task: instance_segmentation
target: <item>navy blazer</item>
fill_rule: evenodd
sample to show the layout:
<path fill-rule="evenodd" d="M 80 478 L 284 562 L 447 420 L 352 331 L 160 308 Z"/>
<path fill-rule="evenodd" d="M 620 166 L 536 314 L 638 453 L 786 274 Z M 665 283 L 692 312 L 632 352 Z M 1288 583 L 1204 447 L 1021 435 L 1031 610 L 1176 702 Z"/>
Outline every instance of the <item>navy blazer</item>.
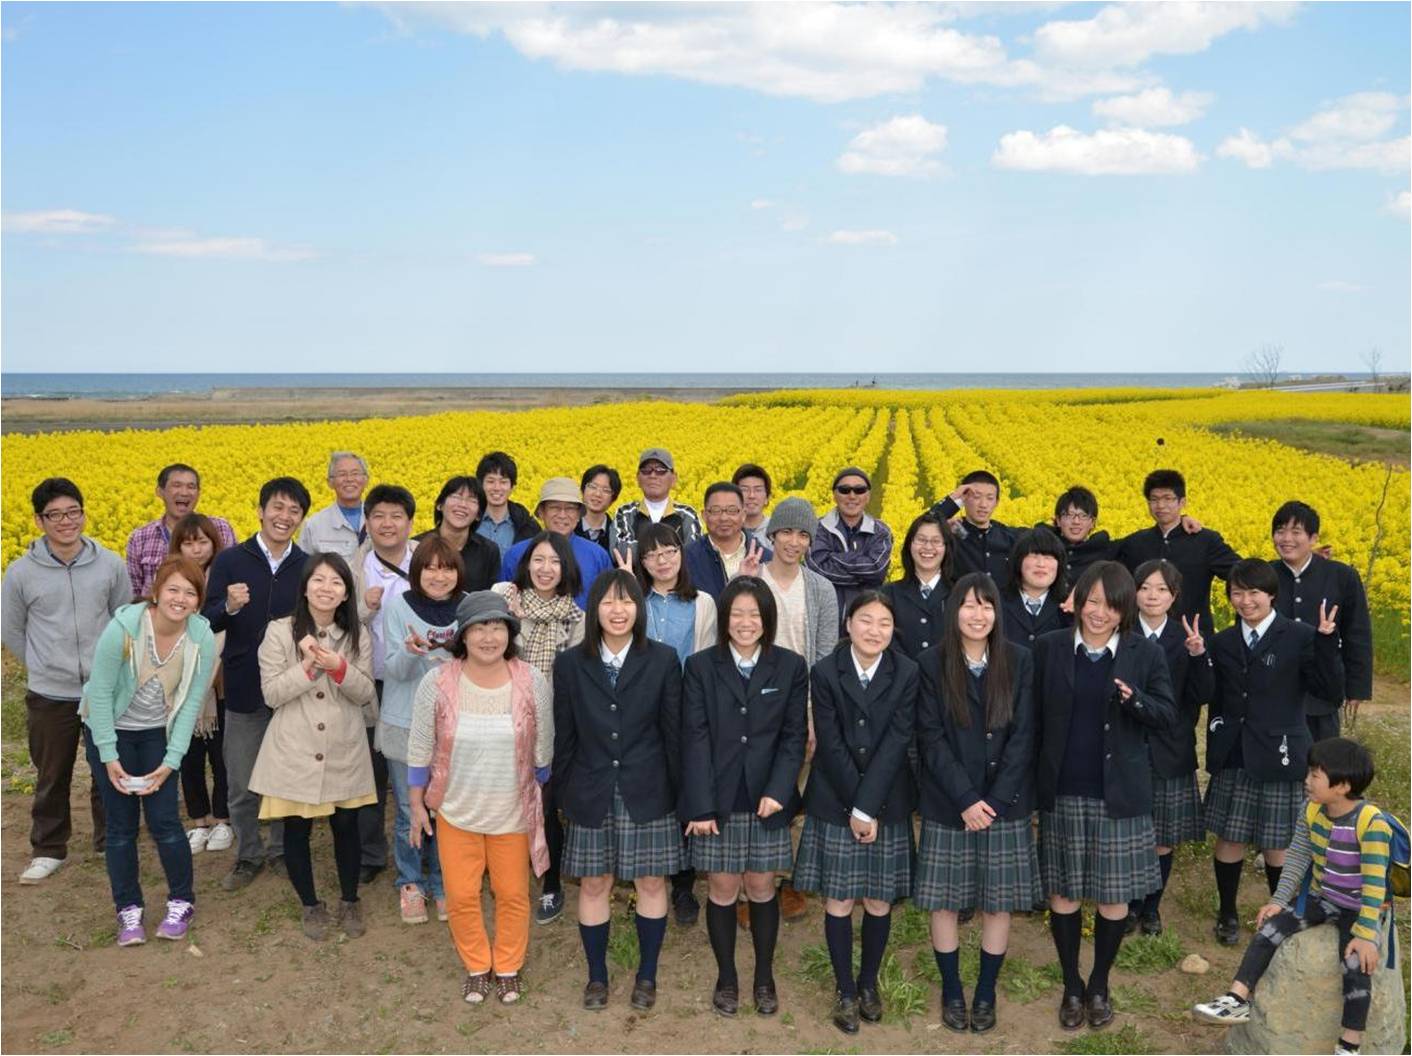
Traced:
<path fill-rule="evenodd" d="M 1135 817 L 1152 813 L 1152 772 L 1148 747 L 1148 732 L 1162 729 L 1176 719 L 1172 685 L 1163 651 L 1136 632 L 1121 635 L 1111 674 L 1132 688 L 1133 696 L 1122 702 L 1116 684 L 1108 701 L 1103 733 L 1103 783 L 1107 810 L 1113 818 Z M 1066 629 L 1043 635 L 1036 643 L 1034 654 L 1034 687 L 1040 722 L 1040 741 L 1037 775 L 1037 798 L 1039 810 L 1053 811 L 1074 706 L 1074 671 L 1076 650 L 1073 631 Z"/>
<path fill-rule="evenodd" d="M 1048 592 L 1038 615 L 1031 616 L 1022 599 L 1018 590 L 1006 587 L 1001 589 L 1002 629 L 1008 641 L 1032 650 L 1037 639 L 1043 635 L 1072 625 L 1072 617 L 1058 607 L 1064 599 L 1054 588 Z"/>
<path fill-rule="evenodd" d="M 929 598 L 922 599 L 920 584 L 914 579 L 904 579 L 885 584 L 880 590 L 893 602 L 895 613 L 894 634 L 891 648 L 916 661 L 924 651 L 939 643 L 947 596 L 950 588 L 944 579 L 939 579 Z"/>
<path fill-rule="evenodd" d="M 221 653 L 226 709 L 234 712 L 249 714 L 265 707 L 257 652 L 268 624 L 293 612 L 307 554 L 291 541 L 287 555 L 275 573 L 271 573 L 268 560 L 253 535 L 242 543 L 217 553 L 209 571 L 204 615 L 215 632 L 224 631 L 226 635 Z M 250 601 L 234 615 L 227 614 L 225 607 L 227 588 L 234 583 L 244 583 L 249 587 Z"/>
<path fill-rule="evenodd" d="M 1180 595 L 1169 614 L 1169 618 L 1200 616 L 1203 633 L 1208 638 L 1215 632 L 1210 609 L 1210 589 L 1213 578 L 1227 579 L 1231 570 L 1240 557 L 1215 530 L 1204 528 L 1196 533 L 1187 533 L 1180 522 L 1165 537 L 1156 526 L 1140 530 L 1122 539 L 1117 545 L 1115 558 L 1133 573 L 1146 560 L 1165 559 L 1176 565 L 1182 576 Z"/>
<path fill-rule="evenodd" d="M 1171 616 L 1167 620 L 1157 644 L 1162 648 L 1173 687 L 1176 715 L 1173 723 L 1162 729 L 1149 731 L 1149 744 L 1154 772 L 1163 779 L 1183 777 L 1197 770 L 1196 737 L 1195 732 L 1202 706 L 1210 702 L 1214 691 L 1214 674 L 1209 640 L 1206 653 L 1193 658 L 1185 647 L 1186 634 L 1178 616 Z M 1138 624 L 1138 631 L 1146 636 L 1146 628 Z"/>
<path fill-rule="evenodd" d="M 1342 697 L 1344 674 L 1337 633 L 1323 636 L 1312 626 L 1277 615 L 1252 652 L 1245 641 L 1246 625 L 1241 621 L 1217 634 L 1211 645 L 1215 685 L 1208 721 L 1206 769 L 1213 774 L 1227 767 L 1227 759 L 1239 745 L 1240 765 L 1258 781 L 1302 781 L 1307 769 L 1306 756 L 1313 739 L 1306 723 L 1305 700 L 1309 694 L 1328 700 Z"/>
<path fill-rule="evenodd" d="M 558 653 L 553 664 L 553 680 L 555 726 L 553 772 L 562 810 L 576 824 L 597 828 L 612 811 L 614 787 L 620 791 L 631 819 L 638 824 L 653 821 L 675 810 L 680 761 L 681 667 L 674 648 L 648 640 L 629 649 L 615 688 L 610 682 L 599 654 L 586 655 L 582 645 Z"/>
<path fill-rule="evenodd" d="M 786 808 L 761 821 L 762 828 L 784 828 L 799 808 L 798 777 L 803 765 L 807 738 L 808 665 L 800 655 L 777 646 L 763 651 L 746 686 L 727 647 L 715 646 L 696 653 L 686 661 L 683 685 L 682 776 L 678 816 L 683 822 L 713 818 L 722 823 L 730 816 L 743 775 L 752 811 L 762 797 L 768 796 Z"/>
<path fill-rule="evenodd" d="M 718 599 L 727 584 L 724 562 L 707 536 L 703 535 L 685 544 L 683 559 L 694 587 Z M 761 567 L 772 558 L 772 551 L 766 547 L 761 547 Z M 742 545 L 748 548 L 754 543 L 753 539 L 747 534 Z"/>
<path fill-rule="evenodd" d="M 1317 628 L 1320 603 L 1326 601 L 1328 610 L 1337 605 L 1336 621 L 1344 671 L 1346 699 L 1371 700 L 1373 647 L 1371 622 L 1365 590 L 1358 572 L 1349 565 L 1313 554 L 1308 567 L 1297 578 L 1281 559 L 1270 561 L 1277 573 L 1280 585 L 1273 608 L 1281 615 Z M 1305 701 L 1306 713 L 1314 715 L 1334 714 L 1342 705 L 1344 700 L 1323 699 L 1311 695 Z"/>
<path fill-rule="evenodd" d="M 984 533 L 963 518 L 952 522 L 954 538 L 956 572 L 958 577 L 968 572 L 986 572 L 999 586 L 1008 583 L 1010 578 L 1010 559 L 1017 537 L 1016 530 L 1005 524 L 992 520 Z M 950 520 L 963 508 L 954 500 L 948 496 L 931 507 L 931 511 L 946 520 Z"/>
<path fill-rule="evenodd" d="M 883 822 L 909 821 L 915 800 L 915 787 L 907 756 L 913 741 L 919 678 L 916 662 L 891 651 L 883 653 L 876 674 L 865 691 L 860 683 L 847 642 L 819 662 L 811 670 L 811 690 L 816 746 L 804 797 L 807 814 L 838 825 L 847 825 L 853 808 Z"/>
<path fill-rule="evenodd" d="M 958 725 L 945 691 L 939 649 L 930 649 L 920 660 L 920 691 L 917 708 L 917 730 L 920 759 L 920 811 L 922 818 L 952 828 L 962 828 L 961 812 L 983 799 L 993 807 L 998 818 L 1028 819 L 1034 804 L 1034 770 L 1037 732 L 1033 688 L 1033 663 L 1029 650 L 1008 642 L 1004 644 L 1012 675 L 1010 720 L 1004 727 L 987 728 L 983 692 L 986 676 L 968 680 L 969 727 Z"/>

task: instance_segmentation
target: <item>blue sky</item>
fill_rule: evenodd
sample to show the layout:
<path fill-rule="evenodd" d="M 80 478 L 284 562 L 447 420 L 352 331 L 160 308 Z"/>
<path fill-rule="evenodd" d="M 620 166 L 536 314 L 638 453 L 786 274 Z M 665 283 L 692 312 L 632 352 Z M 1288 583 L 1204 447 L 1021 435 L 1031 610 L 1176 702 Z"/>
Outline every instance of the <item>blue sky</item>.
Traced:
<path fill-rule="evenodd" d="M 1409 356 L 1409 8 L 1408 4 L 456 5 L 6 3 L 2 6 L 3 363 L 6 370 L 855 371 L 1093 370 L 1232 371 L 1255 345 L 1282 344 L 1286 370 L 1359 369 L 1370 346 L 1404 368 Z"/>

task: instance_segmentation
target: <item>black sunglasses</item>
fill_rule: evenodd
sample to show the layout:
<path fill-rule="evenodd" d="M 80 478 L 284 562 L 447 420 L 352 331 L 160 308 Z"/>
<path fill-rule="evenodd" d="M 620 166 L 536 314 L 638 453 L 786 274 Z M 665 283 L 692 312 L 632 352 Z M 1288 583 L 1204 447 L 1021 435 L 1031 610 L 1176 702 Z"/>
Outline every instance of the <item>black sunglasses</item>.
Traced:
<path fill-rule="evenodd" d="M 845 495 L 861 495 L 866 494 L 870 491 L 870 487 L 865 485 L 837 485 L 834 490 L 838 493 Z"/>

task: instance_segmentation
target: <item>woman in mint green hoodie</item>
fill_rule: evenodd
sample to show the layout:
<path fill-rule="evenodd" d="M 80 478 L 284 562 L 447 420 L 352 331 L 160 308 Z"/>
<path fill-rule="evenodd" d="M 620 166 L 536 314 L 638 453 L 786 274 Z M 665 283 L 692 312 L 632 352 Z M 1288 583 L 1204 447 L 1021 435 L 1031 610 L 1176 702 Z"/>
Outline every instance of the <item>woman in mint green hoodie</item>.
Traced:
<path fill-rule="evenodd" d="M 151 598 L 121 607 L 98 639 L 91 674 L 80 705 L 86 753 L 106 809 L 106 862 L 118 917 L 117 945 L 124 946 L 145 943 L 142 893 L 138 876 L 137 837 L 142 813 L 156 845 L 169 888 L 166 915 L 157 930 L 158 937 L 176 940 L 185 937 L 194 912 L 192 855 L 178 812 L 177 780 L 168 780 L 180 769 L 216 658 L 215 637 L 201 611 L 206 583 L 201 569 L 186 557 L 167 558 L 155 573 Z"/>

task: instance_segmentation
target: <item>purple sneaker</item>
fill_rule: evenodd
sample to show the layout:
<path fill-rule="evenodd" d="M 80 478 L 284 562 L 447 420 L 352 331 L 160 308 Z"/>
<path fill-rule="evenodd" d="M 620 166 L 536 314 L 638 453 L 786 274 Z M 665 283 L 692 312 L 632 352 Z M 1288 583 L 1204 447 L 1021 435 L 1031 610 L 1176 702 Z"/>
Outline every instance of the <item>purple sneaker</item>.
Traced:
<path fill-rule="evenodd" d="M 116 941 L 117 946 L 131 946 L 146 943 L 146 935 L 142 921 L 144 909 L 139 905 L 130 905 L 117 911 L 118 923 L 118 929 Z"/>
<path fill-rule="evenodd" d="M 166 916 L 157 929 L 157 936 L 162 939 L 180 940 L 186 937 L 190 923 L 194 915 L 194 904 L 183 900 L 174 899 L 168 901 Z"/>

